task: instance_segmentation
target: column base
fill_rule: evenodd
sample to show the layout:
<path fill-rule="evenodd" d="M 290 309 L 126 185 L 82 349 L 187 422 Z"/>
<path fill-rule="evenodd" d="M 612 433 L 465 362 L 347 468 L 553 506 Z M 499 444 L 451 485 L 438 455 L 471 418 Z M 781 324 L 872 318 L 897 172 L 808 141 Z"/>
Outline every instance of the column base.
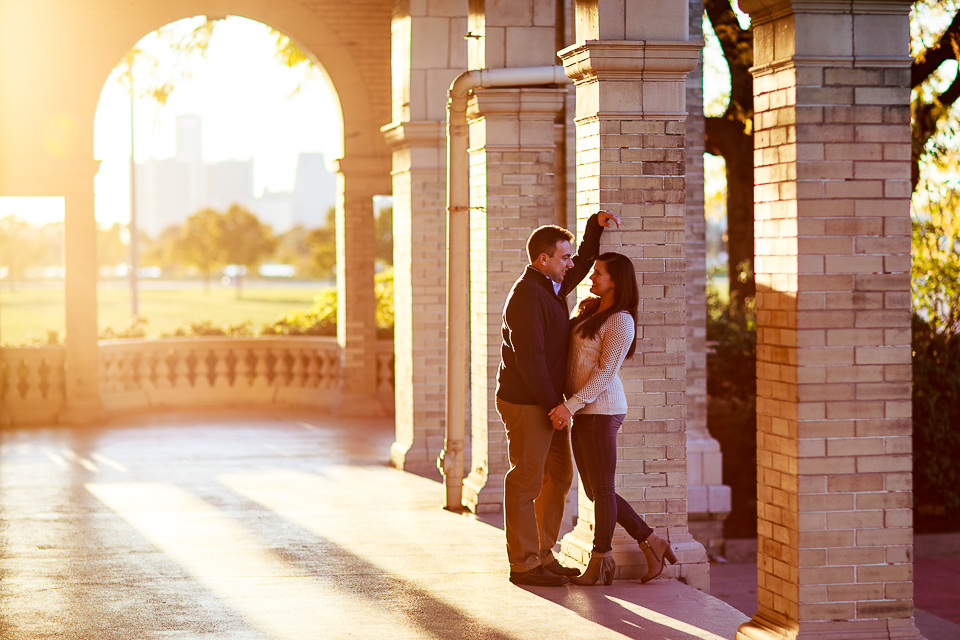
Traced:
<path fill-rule="evenodd" d="M 504 487 L 502 478 L 492 480 L 485 470 L 478 470 L 474 469 L 463 481 L 462 503 L 464 507 L 475 514 L 490 513 L 503 513 L 503 493 Z"/>
<path fill-rule="evenodd" d="M 388 414 L 379 399 L 372 395 L 363 393 L 341 393 L 331 405 L 331 414 L 340 417 L 365 417 L 369 418 L 378 417 L 384 417 Z"/>
<path fill-rule="evenodd" d="M 428 460 L 421 455 L 411 454 L 412 444 L 396 441 L 391 445 L 390 452 L 390 464 L 399 470 L 414 473 L 421 475 L 429 473 L 438 474 L 437 460 Z"/>
<path fill-rule="evenodd" d="M 850 621 L 834 621 L 801 623 L 799 628 L 785 629 L 761 615 L 757 614 L 748 622 L 740 626 L 736 635 L 736 640 L 923 640 L 923 637 L 917 629 L 913 618 L 905 619 Z"/>
<path fill-rule="evenodd" d="M 709 567 L 707 555 L 703 546 L 688 533 L 670 535 L 670 543 L 679 560 L 676 565 L 667 564 L 658 579 L 676 579 L 702 591 L 709 593 Z M 645 558 L 636 541 L 618 529 L 615 534 L 612 546 L 616 567 L 615 580 L 638 580 L 648 572 Z M 579 527 L 562 538 L 561 545 L 561 557 L 568 563 L 576 563 L 584 567 L 590 559 L 593 543 L 593 531 L 586 527 Z"/>

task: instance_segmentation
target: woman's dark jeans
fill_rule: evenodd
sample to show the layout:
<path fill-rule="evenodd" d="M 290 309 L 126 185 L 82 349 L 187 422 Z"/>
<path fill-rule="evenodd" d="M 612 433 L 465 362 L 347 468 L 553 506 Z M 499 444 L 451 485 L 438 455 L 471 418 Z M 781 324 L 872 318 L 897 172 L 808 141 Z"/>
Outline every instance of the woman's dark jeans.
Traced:
<path fill-rule="evenodd" d="M 574 418 L 571 437 L 574 456 L 586 494 L 594 503 L 596 520 L 593 551 L 599 553 L 611 551 L 614 528 L 617 522 L 638 542 L 644 541 L 654 531 L 639 516 L 626 500 L 615 493 L 615 476 L 617 457 L 617 433 L 626 415 L 576 414 Z"/>

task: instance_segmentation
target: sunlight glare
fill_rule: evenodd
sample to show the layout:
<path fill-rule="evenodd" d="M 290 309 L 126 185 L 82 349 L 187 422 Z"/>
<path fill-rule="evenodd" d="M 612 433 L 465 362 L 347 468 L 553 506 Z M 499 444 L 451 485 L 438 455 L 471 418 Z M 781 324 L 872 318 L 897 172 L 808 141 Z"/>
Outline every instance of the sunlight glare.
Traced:
<path fill-rule="evenodd" d="M 324 585 L 318 578 L 281 559 L 278 555 L 219 509 L 178 487 L 156 483 L 90 483 L 85 486 L 89 491 L 222 601 L 243 616 L 264 635 L 274 640 L 289 640 L 322 637 L 341 637 L 345 631 L 361 629 L 371 637 L 416 638 L 423 636 L 389 610 L 366 604 L 361 599 L 342 593 L 333 585 Z"/>
<path fill-rule="evenodd" d="M 700 640 L 727 640 L 726 638 L 658 612 L 628 601 L 612 596 L 606 596 L 609 600 L 638 615 L 656 624 L 668 627 L 689 635 Z"/>

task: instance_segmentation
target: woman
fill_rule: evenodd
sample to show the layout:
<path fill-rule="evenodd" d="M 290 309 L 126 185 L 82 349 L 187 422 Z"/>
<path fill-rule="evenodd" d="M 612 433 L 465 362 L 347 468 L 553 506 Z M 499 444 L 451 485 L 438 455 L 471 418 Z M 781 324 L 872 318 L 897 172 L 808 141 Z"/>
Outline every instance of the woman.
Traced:
<path fill-rule="evenodd" d="M 598 256 L 592 275 L 590 292 L 596 296 L 582 301 L 571 323 L 567 383 L 567 401 L 553 410 L 550 415 L 555 424 L 568 422 L 573 414 L 572 440 L 573 452 L 586 494 L 595 504 L 596 519 L 592 557 L 584 574 L 570 581 L 577 585 L 611 584 L 615 570 L 615 563 L 612 557 L 612 537 L 617 521 L 638 542 L 647 562 L 648 572 L 640 579 L 643 584 L 661 575 L 666 560 L 675 565 L 676 557 L 668 542 L 657 536 L 625 500 L 615 493 L 614 483 L 617 455 L 617 432 L 625 417 L 628 407 L 619 371 L 625 359 L 633 355 L 636 345 L 635 337 L 639 302 L 638 286 L 632 262 L 622 254 L 608 252 Z"/>

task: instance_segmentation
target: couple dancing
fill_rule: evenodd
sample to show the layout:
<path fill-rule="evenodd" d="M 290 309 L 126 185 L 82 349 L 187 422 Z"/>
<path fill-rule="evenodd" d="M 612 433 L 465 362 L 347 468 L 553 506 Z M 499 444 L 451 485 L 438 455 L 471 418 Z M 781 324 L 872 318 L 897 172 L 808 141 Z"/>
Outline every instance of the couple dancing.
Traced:
<path fill-rule="evenodd" d="M 501 361 L 495 404 L 506 429 L 510 467 L 505 477 L 504 514 L 510 581 L 517 585 L 560 586 L 569 581 L 579 585 L 611 584 L 615 569 L 612 551 L 613 530 L 617 522 L 637 541 L 649 567 L 641 582 L 645 583 L 661 574 L 665 562 L 677 563 L 669 543 L 658 536 L 614 490 L 617 433 L 628 408 L 619 370 L 625 359 L 634 354 L 639 295 L 634 266 L 628 257 L 617 253 L 598 254 L 602 229 L 620 225 L 619 215 L 603 210 L 589 218 L 578 253 L 574 255 L 572 233 L 553 224 L 536 229 L 527 240 L 528 265 L 509 293 L 503 311 Z M 552 553 L 561 527 L 566 497 L 572 482 L 571 436 L 573 451 L 587 496 L 594 502 L 596 518 L 592 556 L 584 573 L 561 565 Z M 565 297 L 581 282 L 593 265 L 591 297 L 583 300 L 570 320 Z"/>

